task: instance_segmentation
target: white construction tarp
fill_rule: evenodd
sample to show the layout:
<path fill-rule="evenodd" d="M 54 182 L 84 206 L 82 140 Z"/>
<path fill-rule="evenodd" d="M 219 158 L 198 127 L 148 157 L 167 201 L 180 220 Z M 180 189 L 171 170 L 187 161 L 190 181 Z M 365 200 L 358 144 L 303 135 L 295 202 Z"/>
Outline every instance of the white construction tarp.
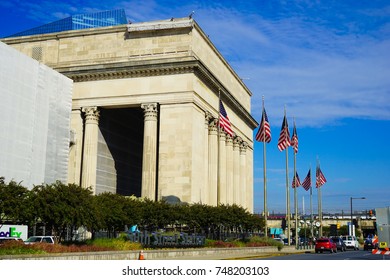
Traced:
<path fill-rule="evenodd" d="M 70 123 L 72 88 L 73 84 L 72 80 L 5 44 L 0 41 L 0 174 L 7 181 L 13 180 L 20 183 L 24 186 L 30 188 L 34 185 L 45 183 L 51 183 L 57 180 L 67 183 L 69 148 Z"/>

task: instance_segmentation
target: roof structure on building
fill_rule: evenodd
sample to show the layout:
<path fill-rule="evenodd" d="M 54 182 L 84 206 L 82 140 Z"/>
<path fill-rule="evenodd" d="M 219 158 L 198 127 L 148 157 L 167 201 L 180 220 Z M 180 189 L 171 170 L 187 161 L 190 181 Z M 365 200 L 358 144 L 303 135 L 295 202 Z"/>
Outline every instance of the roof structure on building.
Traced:
<path fill-rule="evenodd" d="M 91 28 L 113 26 L 118 25 L 127 24 L 127 20 L 124 9 L 116 9 L 118 10 L 113 10 L 90 13 L 75 15 L 56 21 L 24 31 L 8 36 L 9 37 L 13 37 L 34 35 L 52 33 L 65 31 L 72 30 L 77 30 Z"/>

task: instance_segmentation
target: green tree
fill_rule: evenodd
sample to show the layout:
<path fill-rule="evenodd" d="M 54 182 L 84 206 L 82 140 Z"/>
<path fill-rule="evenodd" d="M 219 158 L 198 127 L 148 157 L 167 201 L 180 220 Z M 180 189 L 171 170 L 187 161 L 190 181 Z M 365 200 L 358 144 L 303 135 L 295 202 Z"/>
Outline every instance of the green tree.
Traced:
<path fill-rule="evenodd" d="M 104 192 L 93 197 L 96 212 L 96 219 L 100 228 L 108 231 L 110 236 L 111 234 L 115 236 L 116 232 L 124 230 L 124 226 L 129 223 L 130 220 L 127 214 L 126 207 L 128 201 L 126 197 L 114 193 Z"/>
<path fill-rule="evenodd" d="M 172 209 L 173 209 L 171 205 L 164 201 L 152 201 L 147 199 L 143 201 L 142 207 L 141 224 L 144 230 L 153 231 L 160 229 L 166 228 L 170 224 L 175 224 L 175 215 L 172 214 Z"/>
<path fill-rule="evenodd" d="M 0 223 L 9 222 L 19 224 L 17 223 L 22 223 L 27 224 L 32 218 L 32 210 L 30 198 L 30 191 L 19 183 L 14 182 L 16 181 L 10 181 L 7 185 L 4 180 L 4 177 L 0 177 Z"/>
<path fill-rule="evenodd" d="M 126 222 L 127 222 L 129 226 L 135 225 L 139 225 L 141 223 L 142 217 L 142 212 L 143 204 L 144 202 L 134 197 L 126 197 L 125 201 L 124 202 L 124 210 L 123 208 L 126 218 Z"/>
<path fill-rule="evenodd" d="M 60 240 L 63 240 L 69 227 L 72 232 L 81 226 L 91 225 L 93 221 L 94 211 L 92 204 L 92 193 L 90 189 L 86 189 L 74 184 L 65 185 L 59 181 L 52 184 L 38 185 L 33 188 L 31 197 L 35 215 L 35 221 L 39 221 L 44 223 L 53 229 L 55 235 L 60 236 Z"/>

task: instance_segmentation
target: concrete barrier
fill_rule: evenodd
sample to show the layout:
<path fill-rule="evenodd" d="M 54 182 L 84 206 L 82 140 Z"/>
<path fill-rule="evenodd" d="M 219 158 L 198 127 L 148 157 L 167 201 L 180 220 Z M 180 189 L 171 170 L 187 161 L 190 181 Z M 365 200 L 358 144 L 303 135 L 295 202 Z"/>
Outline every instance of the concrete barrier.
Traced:
<path fill-rule="evenodd" d="M 291 246 L 286 246 L 280 251 L 278 251 L 277 247 L 269 246 L 264 247 L 255 247 L 233 248 L 210 248 L 188 249 L 156 250 L 143 250 L 143 253 L 145 260 L 151 260 L 190 259 L 227 259 L 242 258 L 254 256 L 259 256 L 263 254 L 281 253 L 297 253 L 297 250 Z M 70 253 L 47 254 L 41 255 L 24 255 L 0 256 L 0 259 L 15 260 L 97 260 L 138 260 L 140 251 L 106 251 L 102 252 L 92 252 Z"/>

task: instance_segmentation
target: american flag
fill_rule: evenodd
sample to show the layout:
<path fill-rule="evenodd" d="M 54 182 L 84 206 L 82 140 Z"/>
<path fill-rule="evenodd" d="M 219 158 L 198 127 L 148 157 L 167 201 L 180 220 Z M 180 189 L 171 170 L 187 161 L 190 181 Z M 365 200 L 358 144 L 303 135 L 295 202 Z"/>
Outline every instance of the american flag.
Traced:
<path fill-rule="evenodd" d="M 316 188 L 319 188 L 320 187 L 327 182 L 327 181 L 322 172 L 319 166 L 318 166 L 316 170 Z"/>
<path fill-rule="evenodd" d="M 310 189 L 311 185 L 311 169 L 309 169 L 308 173 L 302 184 L 302 186 L 307 192 Z"/>
<path fill-rule="evenodd" d="M 224 131 L 228 134 L 233 137 L 233 132 L 232 130 L 230 121 L 228 117 L 225 109 L 221 100 L 220 101 L 220 110 L 219 114 L 220 118 L 219 122 L 219 126 L 224 129 Z"/>
<path fill-rule="evenodd" d="M 299 187 L 301 184 L 299 176 L 297 172 L 296 173 L 296 177 L 295 175 L 292 181 L 292 188 Z"/>
<path fill-rule="evenodd" d="M 286 149 L 287 147 L 291 146 L 290 140 L 290 136 L 288 126 L 287 119 L 285 115 L 284 117 L 280 134 L 278 142 L 278 147 L 280 151 L 282 151 Z"/>
<path fill-rule="evenodd" d="M 270 126 L 267 115 L 265 109 L 264 107 L 261 121 L 258 131 L 256 135 L 256 140 L 260 142 L 264 142 L 269 143 L 271 140 L 271 133 Z"/>
<path fill-rule="evenodd" d="M 298 139 L 295 123 L 294 121 L 293 135 L 292 133 L 291 144 L 292 148 L 293 147 L 295 155 L 298 151 Z"/>

